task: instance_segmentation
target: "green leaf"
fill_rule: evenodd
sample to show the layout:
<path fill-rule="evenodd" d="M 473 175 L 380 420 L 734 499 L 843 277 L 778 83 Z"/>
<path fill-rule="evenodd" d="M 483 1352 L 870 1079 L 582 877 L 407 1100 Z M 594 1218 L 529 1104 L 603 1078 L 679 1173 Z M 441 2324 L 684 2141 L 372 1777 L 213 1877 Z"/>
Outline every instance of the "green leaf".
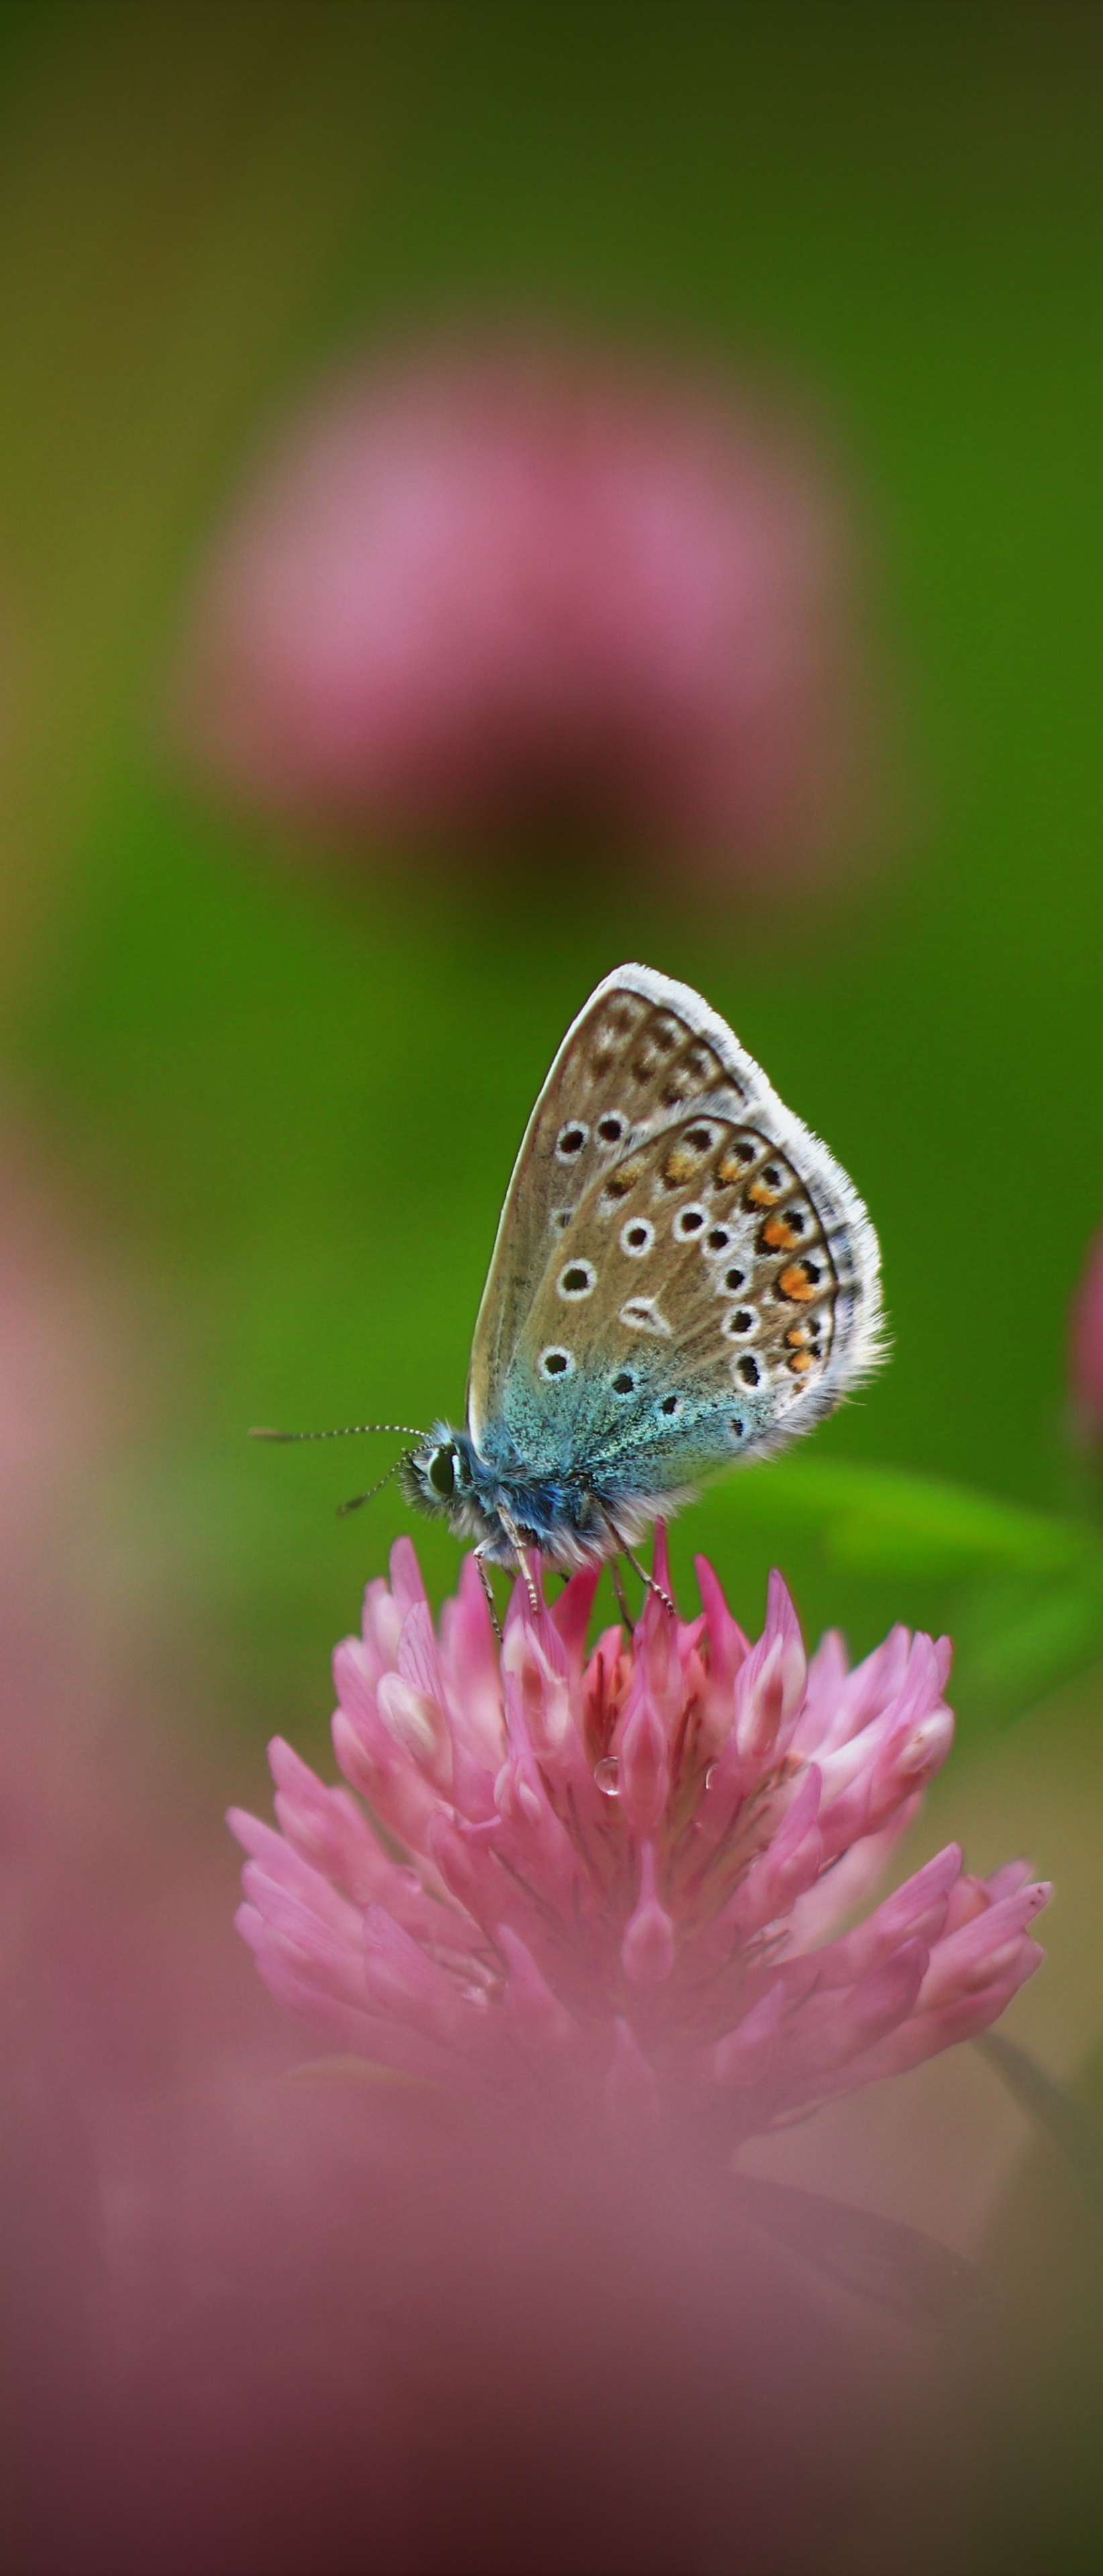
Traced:
<path fill-rule="evenodd" d="M 739 2174 L 736 2178 L 738 2204 L 754 2226 L 843 2287 L 908 2322 L 942 2334 L 957 2333 L 992 2307 L 995 2294 L 987 2278 L 962 2256 L 909 2226 L 809 2191 Z"/>
<path fill-rule="evenodd" d="M 733 1528 L 766 1528 L 815 1535 L 833 1562 L 864 1571 L 961 1577 L 996 1571 L 1043 1578 L 1093 1573 L 1103 1590 L 1103 1544 L 1090 1525 L 1030 1511 L 942 1480 L 843 1461 L 792 1456 L 732 1476 L 709 1496 L 710 1510 L 722 1512 Z"/>
<path fill-rule="evenodd" d="M 864 1653 L 894 1620 L 954 1635 L 953 1699 L 965 1730 L 1004 1722 L 1103 1655 L 1103 1538 L 1091 1522 L 1032 1511 L 939 1479 L 836 1459 L 797 1455 L 738 1473 L 710 1490 L 674 1534 L 675 1577 L 681 1581 L 688 1540 L 714 1558 L 742 1616 L 754 1626 L 768 1564 L 779 1564 L 793 1587 L 810 1637 L 826 1625 L 842 1625 L 854 1653 Z"/>

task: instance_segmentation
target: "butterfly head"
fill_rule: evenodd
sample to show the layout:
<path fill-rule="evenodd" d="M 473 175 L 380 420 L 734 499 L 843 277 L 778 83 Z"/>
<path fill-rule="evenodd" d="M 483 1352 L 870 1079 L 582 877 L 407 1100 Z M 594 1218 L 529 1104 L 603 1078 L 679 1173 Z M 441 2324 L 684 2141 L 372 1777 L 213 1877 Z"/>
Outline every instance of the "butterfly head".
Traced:
<path fill-rule="evenodd" d="M 403 1466 L 402 1481 L 408 1499 L 425 1512 L 448 1520 L 458 1536 L 481 1535 L 482 1517 L 478 1510 L 474 1448 L 468 1433 L 437 1422 L 418 1449 L 408 1453 Z"/>

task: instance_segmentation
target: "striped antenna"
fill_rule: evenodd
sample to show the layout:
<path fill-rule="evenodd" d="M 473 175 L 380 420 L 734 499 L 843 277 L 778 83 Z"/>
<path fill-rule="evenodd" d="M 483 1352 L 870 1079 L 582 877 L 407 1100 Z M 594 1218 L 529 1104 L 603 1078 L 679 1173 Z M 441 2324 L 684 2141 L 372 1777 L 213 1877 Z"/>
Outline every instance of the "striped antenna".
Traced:
<path fill-rule="evenodd" d="M 408 1436 L 420 1441 L 427 1439 L 429 1435 L 416 1427 L 391 1423 L 376 1423 L 365 1425 L 347 1426 L 339 1429 L 315 1431 L 292 1431 L 263 1427 L 250 1428 L 248 1436 L 254 1439 L 285 1443 L 321 1440 L 380 1432 Z"/>
<path fill-rule="evenodd" d="M 373 1487 L 343 1503 L 337 1507 L 337 1517 L 344 1517 L 358 1509 L 376 1494 L 396 1475 L 410 1453 L 404 1452 L 392 1465 Z"/>

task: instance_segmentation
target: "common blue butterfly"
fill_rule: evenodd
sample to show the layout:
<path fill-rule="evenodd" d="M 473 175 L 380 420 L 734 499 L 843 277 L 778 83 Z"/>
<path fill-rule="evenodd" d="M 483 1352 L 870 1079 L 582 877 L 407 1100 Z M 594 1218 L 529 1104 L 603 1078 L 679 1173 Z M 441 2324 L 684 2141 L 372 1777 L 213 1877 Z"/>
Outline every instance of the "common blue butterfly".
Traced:
<path fill-rule="evenodd" d="M 567 1033 L 532 1113 L 507 1194 L 474 1333 L 464 1429 L 439 1421 L 401 1460 L 407 1498 L 474 1543 L 479 1560 L 515 1567 L 533 1587 L 526 1550 L 562 1570 L 632 1552 L 649 1525 L 690 1500 L 700 1476 L 740 1460 L 767 1456 L 830 1411 L 881 1355 L 878 1239 L 853 1185 L 826 1149 L 785 1106 L 727 1025 L 691 988 L 639 965 L 624 965 L 603 979 Z"/>

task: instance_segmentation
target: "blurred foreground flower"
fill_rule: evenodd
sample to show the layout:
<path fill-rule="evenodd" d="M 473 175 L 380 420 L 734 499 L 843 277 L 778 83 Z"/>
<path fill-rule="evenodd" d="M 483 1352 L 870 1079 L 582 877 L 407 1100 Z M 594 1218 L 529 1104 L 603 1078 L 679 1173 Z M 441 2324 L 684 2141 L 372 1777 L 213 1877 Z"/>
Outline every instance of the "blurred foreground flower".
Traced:
<path fill-rule="evenodd" d="M 785 1584 L 773 1576 L 765 1634 L 753 1648 L 730 1616 L 712 1568 L 700 1561 L 704 1616 L 675 1624 L 652 1595 L 627 1652 L 620 1628 L 607 1631 L 587 1660 L 583 1644 L 598 1575 L 578 1573 L 551 1610 L 534 1617 L 516 1586 L 499 1661 L 473 1559 L 435 1637 L 412 1546 L 402 1539 L 392 1553 L 392 1583 L 368 1586 L 362 1637 L 337 1649 L 334 1742 L 341 1769 L 378 1818 L 386 1844 L 347 1790 L 326 1787 L 278 1738 L 270 1750 L 281 1833 L 235 1810 L 230 1822 L 249 1855 L 239 1925 L 277 1999 L 326 2025 L 349 2049 L 420 2078 L 560 2102 L 572 2113 L 601 2099 L 616 2116 L 717 2117 L 726 2140 L 761 2130 L 836 2093 L 906 2069 L 994 2021 L 1043 1956 L 1027 1929 L 1050 1891 L 1017 1862 L 978 1882 L 952 1844 L 848 1934 L 825 1936 L 870 1890 L 949 1748 L 954 1721 L 942 1698 L 950 1647 L 900 1629 L 852 1672 L 834 1635 L 808 1663 Z"/>
<path fill-rule="evenodd" d="M 505 342 L 435 352 L 404 370 L 354 377 L 308 412 L 232 526 L 203 587 L 183 690 L 185 727 L 202 764 L 261 805 L 306 821 L 388 833 L 495 833 L 563 815 L 718 863 L 815 861 L 853 825 L 856 733 L 843 518 L 806 441 L 704 389 L 645 371 Z"/>
<path fill-rule="evenodd" d="M 1103 1444 L 1103 1231 L 1094 1240 L 1072 1307 L 1070 1341 L 1070 1375 L 1076 1426 L 1081 1436 L 1093 1445 Z"/>

